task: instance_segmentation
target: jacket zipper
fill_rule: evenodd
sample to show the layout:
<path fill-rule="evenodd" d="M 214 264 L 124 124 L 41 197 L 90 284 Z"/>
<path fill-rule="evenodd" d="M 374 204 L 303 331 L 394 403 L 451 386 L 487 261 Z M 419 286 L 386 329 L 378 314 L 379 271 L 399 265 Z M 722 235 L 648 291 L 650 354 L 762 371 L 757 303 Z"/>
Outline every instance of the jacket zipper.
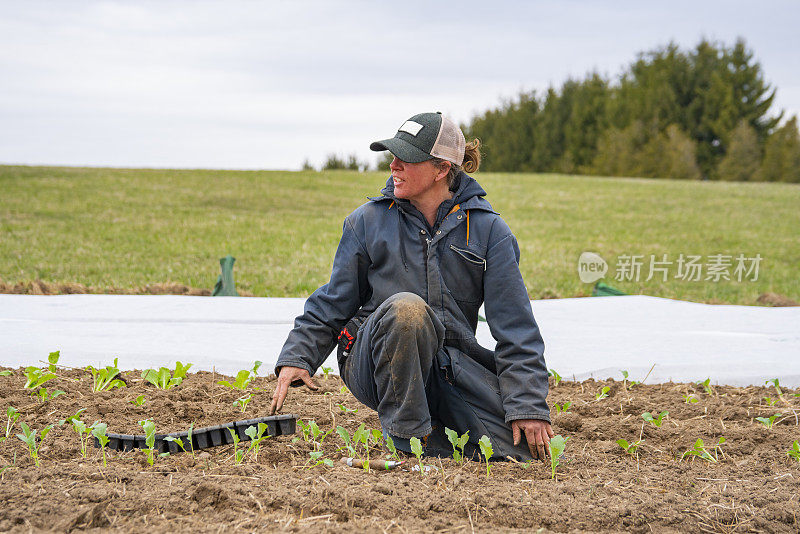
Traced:
<path fill-rule="evenodd" d="M 451 244 L 450 249 L 454 251 L 467 261 L 474 264 L 478 265 L 482 265 L 485 272 L 486 268 L 486 260 L 475 254 L 469 250 L 461 249 Z"/>

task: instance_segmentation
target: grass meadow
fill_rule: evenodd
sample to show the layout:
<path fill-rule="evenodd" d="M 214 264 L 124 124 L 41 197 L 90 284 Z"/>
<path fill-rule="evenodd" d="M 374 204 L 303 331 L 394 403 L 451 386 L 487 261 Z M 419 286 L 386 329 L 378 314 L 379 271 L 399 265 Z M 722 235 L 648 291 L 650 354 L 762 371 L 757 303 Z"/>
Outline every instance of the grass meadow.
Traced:
<path fill-rule="evenodd" d="M 237 258 L 234 271 L 238 288 L 263 297 L 304 297 L 327 281 L 344 216 L 382 188 L 386 173 L 124 169 L 0 166 L 0 279 L 10 284 L 38 279 L 53 283 L 74 282 L 102 289 L 139 287 L 154 283 L 175 282 L 199 288 L 212 288 L 219 273 L 219 259 L 229 253 Z M 592 285 L 581 282 L 576 265 L 581 251 L 595 251 L 609 263 L 606 282 L 630 294 L 642 294 L 702 302 L 754 304 L 761 293 L 774 292 L 800 301 L 800 186 L 771 183 L 696 182 L 672 180 L 607 178 L 543 174 L 479 174 L 475 176 L 488 193 L 487 198 L 515 232 L 521 249 L 521 267 L 531 298 L 570 297 L 590 294 Z M 699 255 L 704 265 L 713 254 L 732 255 L 731 280 L 708 281 L 705 264 L 700 282 L 676 278 L 678 255 Z M 615 280 L 619 255 L 642 255 L 643 266 L 638 280 Z M 757 281 L 734 279 L 735 256 L 761 256 Z M 647 281 L 650 255 L 667 256 L 667 282 L 659 274 Z"/>

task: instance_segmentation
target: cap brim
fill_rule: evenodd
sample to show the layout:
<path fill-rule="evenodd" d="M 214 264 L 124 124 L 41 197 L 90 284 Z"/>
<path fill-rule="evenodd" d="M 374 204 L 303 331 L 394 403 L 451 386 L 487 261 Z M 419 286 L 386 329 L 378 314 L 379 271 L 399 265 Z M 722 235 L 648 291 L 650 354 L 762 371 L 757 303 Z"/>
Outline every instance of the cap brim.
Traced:
<path fill-rule="evenodd" d="M 401 139 L 396 137 L 374 142 L 370 144 L 371 151 L 389 151 L 400 160 L 411 163 L 417 163 L 433 159 L 431 155 Z"/>

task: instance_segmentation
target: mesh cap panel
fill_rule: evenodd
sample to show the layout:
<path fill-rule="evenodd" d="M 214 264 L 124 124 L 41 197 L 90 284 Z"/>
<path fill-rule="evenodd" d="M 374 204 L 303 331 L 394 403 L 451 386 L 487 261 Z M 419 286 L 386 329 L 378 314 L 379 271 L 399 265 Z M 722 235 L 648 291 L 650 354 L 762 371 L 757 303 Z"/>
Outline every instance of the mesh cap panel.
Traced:
<path fill-rule="evenodd" d="M 447 160 L 459 166 L 463 164 L 466 142 L 463 134 L 461 130 L 454 122 L 442 116 L 442 124 L 435 142 L 431 150 L 430 154 L 435 157 Z"/>

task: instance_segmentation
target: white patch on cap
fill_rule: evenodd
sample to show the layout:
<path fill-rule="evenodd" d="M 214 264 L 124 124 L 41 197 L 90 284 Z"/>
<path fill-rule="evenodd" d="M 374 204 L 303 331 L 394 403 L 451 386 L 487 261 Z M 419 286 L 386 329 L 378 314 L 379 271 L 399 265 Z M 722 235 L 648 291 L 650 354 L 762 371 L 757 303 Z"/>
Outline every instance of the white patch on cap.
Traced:
<path fill-rule="evenodd" d="M 413 121 L 408 120 L 397 130 L 406 132 L 414 136 L 416 136 L 423 127 L 423 125 Z"/>

